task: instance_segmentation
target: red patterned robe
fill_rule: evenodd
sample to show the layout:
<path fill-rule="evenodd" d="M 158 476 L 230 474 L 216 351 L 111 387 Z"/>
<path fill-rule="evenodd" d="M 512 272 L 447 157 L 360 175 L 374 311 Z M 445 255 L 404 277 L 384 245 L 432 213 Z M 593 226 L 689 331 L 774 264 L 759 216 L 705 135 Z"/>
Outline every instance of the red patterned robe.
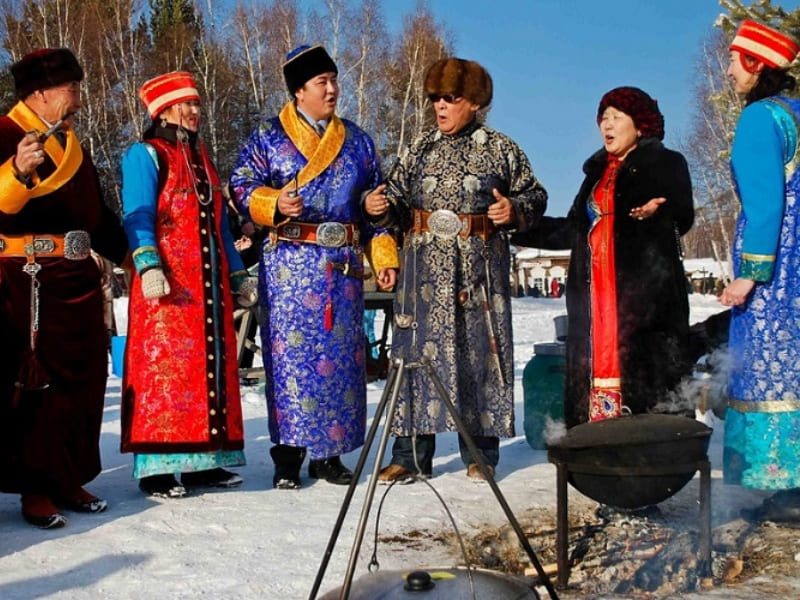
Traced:
<path fill-rule="evenodd" d="M 138 273 L 133 279 L 129 308 L 129 327 L 124 370 L 121 447 L 123 452 L 150 453 L 183 453 L 239 450 L 243 449 L 243 431 L 232 312 L 234 304 L 231 291 L 229 266 L 225 256 L 222 228 L 227 226 L 218 176 L 202 145 L 194 152 L 187 143 L 184 149 L 198 166 L 195 171 L 202 181 L 195 186 L 179 145 L 161 138 L 146 140 L 157 154 L 159 181 L 154 230 L 158 255 L 170 287 L 170 294 L 158 299 L 144 299 Z"/>

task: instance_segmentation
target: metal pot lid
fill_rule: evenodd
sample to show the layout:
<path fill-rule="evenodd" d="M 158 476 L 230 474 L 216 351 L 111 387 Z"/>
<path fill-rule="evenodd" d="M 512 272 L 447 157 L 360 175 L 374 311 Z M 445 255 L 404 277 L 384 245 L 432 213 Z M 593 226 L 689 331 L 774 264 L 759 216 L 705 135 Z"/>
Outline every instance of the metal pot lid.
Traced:
<path fill-rule="evenodd" d="M 661 414 L 640 414 L 580 424 L 569 429 L 564 436 L 550 443 L 548 447 L 569 449 L 640 445 L 710 436 L 713 430 L 709 427 L 693 418 L 675 415 Z"/>
<path fill-rule="evenodd" d="M 365 575 L 353 583 L 348 600 L 383 600 L 402 599 L 425 600 L 451 600 L 463 598 L 473 598 L 467 568 L 428 568 L 409 571 L 380 571 Z M 520 578 L 485 569 L 471 569 L 476 598 L 483 600 L 538 600 L 538 594 Z M 338 600 L 341 588 L 326 593 L 320 600 Z"/>
<path fill-rule="evenodd" d="M 534 344 L 534 355 L 557 356 L 566 356 L 566 344 L 562 342 L 543 342 Z"/>

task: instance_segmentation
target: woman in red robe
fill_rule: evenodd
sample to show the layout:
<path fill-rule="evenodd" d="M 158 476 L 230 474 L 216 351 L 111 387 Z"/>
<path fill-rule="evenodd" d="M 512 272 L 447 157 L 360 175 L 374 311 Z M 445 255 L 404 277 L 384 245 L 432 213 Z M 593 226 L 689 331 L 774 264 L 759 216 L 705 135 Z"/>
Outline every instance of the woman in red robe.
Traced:
<path fill-rule="evenodd" d="M 129 324 L 123 383 L 121 451 L 135 453 L 134 474 L 143 492 L 159 497 L 182 497 L 190 486 L 234 487 L 243 481 L 240 476 L 223 468 L 244 465 L 243 432 L 233 319 L 234 291 L 252 290 L 239 297 L 252 304 L 256 297 L 231 236 L 219 179 L 197 134 L 200 118 L 200 98 L 191 75 L 174 71 L 147 81 L 139 92 L 153 121 L 142 142 L 133 145 L 122 158 L 124 224 L 136 265 L 129 306 Z M 181 483 L 174 475 L 182 472 Z"/>

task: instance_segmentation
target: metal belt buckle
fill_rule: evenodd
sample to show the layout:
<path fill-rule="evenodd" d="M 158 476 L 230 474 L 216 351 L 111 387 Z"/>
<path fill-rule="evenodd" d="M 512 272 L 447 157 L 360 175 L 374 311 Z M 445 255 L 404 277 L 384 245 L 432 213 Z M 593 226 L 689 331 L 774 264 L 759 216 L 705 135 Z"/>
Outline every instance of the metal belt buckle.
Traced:
<path fill-rule="evenodd" d="M 51 239 L 43 238 L 34 238 L 31 249 L 33 253 L 37 254 L 44 253 L 52 253 L 56 250 L 56 246 L 55 242 Z M 28 248 L 26 244 L 26 253 L 29 254 L 32 253 L 27 251 Z"/>
<path fill-rule="evenodd" d="M 5 240 L 1 239 L 0 240 L 0 253 L 4 251 L 6 245 Z"/>
<path fill-rule="evenodd" d="M 280 227 L 280 236 L 293 240 L 301 238 L 301 227 L 298 225 L 291 224 L 287 224 Z"/>
<path fill-rule="evenodd" d="M 328 247 L 340 247 L 346 244 L 347 240 L 347 228 L 342 223 L 336 222 L 325 222 L 318 225 L 316 232 L 317 244 Z"/>
<path fill-rule="evenodd" d="M 439 209 L 430 214 L 427 221 L 429 230 L 438 238 L 447 239 L 453 239 L 458 236 L 462 229 L 463 225 L 461 220 L 457 214 L 452 211 L 444 209 Z"/>
<path fill-rule="evenodd" d="M 67 232 L 64 237 L 64 257 L 70 260 L 82 260 L 90 256 L 91 241 L 88 232 L 80 230 L 76 230 Z"/>

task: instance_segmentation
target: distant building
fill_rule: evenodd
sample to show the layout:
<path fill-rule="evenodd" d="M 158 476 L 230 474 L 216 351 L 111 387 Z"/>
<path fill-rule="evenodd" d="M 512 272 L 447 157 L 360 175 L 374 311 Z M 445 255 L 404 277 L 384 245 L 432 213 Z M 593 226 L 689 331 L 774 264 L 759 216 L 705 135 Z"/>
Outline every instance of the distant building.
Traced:
<path fill-rule="evenodd" d="M 694 293 L 709 294 L 714 294 L 718 295 L 724 287 L 725 283 L 729 279 L 728 274 L 731 271 L 729 265 L 724 265 L 712 258 L 699 258 L 695 259 L 683 259 L 684 267 L 690 292 Z"/>
<path fill-rule="evenodd" d="M 522 296 L 551 297 L 556 288 L 553 284 L 553 279 L 558 283 L 559 295 L 563 295 L 563 290 L 566 282 L 570 256 L 570 250 L 545 250 L 533 248 L 514 248 L 512 250 L 512 267 L 511 271 L 512 294 Z"/>
<path fill-rule="evenodd" d="M 553 295 L 553 280 L 557 281 L 562 294 L 566 282 L 570 258 L 570 250 L 547 250 L 532 248 L 512 247 L 512 263 L 510 275 L 512 294 L 518 296 L 549 297 Z M 697 259 L 683 259 L 688 289 L 693 293 L 719 294 L 728 278 L 729 266 L 721 264 L 713 258 L 701 258 Z"/>

